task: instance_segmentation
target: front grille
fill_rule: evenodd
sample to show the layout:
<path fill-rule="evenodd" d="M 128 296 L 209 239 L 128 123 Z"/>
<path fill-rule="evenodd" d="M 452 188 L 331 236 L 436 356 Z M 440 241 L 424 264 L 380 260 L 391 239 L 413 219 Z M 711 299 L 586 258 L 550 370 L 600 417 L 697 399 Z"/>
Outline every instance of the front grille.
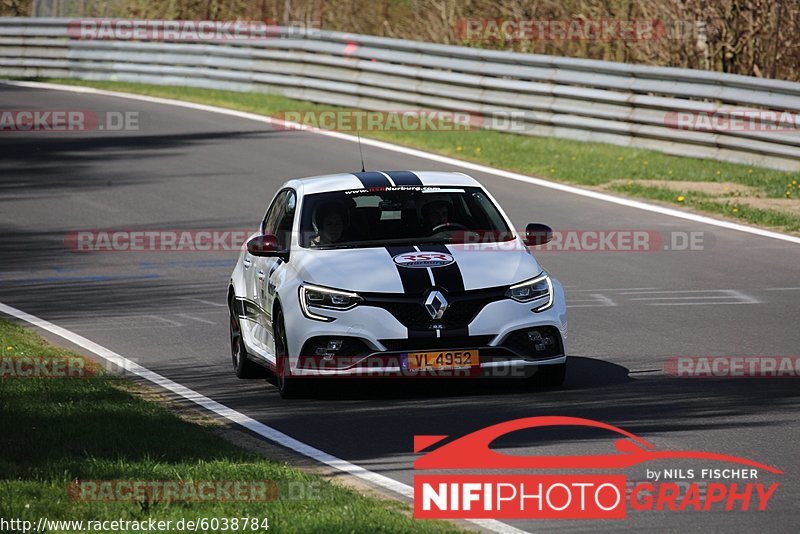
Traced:
<path fill-rule="evenodd" d="M 490 335 L 482 336 L 469 336 L 437 338 L 386 339 L 379 340 L 387 349 L 387 351 L 396 352 L 402 352 L 426 350 L 479 348 L 487 345 L 494 336 Z"/>
<path fill-rule="evenodd" d="M 434 321 L 423 304 L 427 293 L 417 296 L 385 294 L 361 294 L 365 300 L 362 305 L 379 307 L 385 309 L 409 330 L 420 331 L 439 329 L 447 330 L 452 329 L 466 328 L 484 307 L 490 303 L 505 298 L 506 287 L 467 291 L 456 294 L 449 294 L 442 291 L 449 305 L 441 320 Z"/>
<path fill-rule="evenodd" d="M 413 302 L 403 303 L 385 303 L 382 307 L 388 311 L 410 330 L 423 330 L 430 329 L 432 324 L 436 324 L 445 329 L 466 327 L 474 318 L 491 300 L 480 299 L 452 303 L 440 321 L 432 321 L 431 316 L 422 304 Z"/>

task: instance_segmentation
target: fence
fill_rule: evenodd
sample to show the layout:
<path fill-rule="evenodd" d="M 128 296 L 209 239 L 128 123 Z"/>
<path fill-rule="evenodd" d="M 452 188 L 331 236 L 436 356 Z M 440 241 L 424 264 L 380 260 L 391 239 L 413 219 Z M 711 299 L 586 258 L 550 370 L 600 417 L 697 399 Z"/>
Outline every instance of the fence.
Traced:
<path fill-rule="evenodd" d="M 318 103 L 371 110 L 432 109 L 465 111 L 485 115 L 508 112 L 526 125 L 520 133 L 608 143 L 656 150 L 671 154 L 700 157 L 794 171 L 800 170 L 800 126 L 791 122 L 793 117 L 800 117 L 800 87 L 798 83 L 702 71 L 496 51 L 325 31 L 303 31 L 283 27 L 272 38 L 193 42 L 70 39 L 69 19 L 43 18 L 0 18 L 0 75 L 11 77 L 64 77 L 88 80 L 109 80 L 187 86 L 238 91 L 273 92 Z M 786 110 L 787 115 L 759 113 L 760 128 L 714 126 L 711 130 L 682 129 L 675 126 L 676 111 L 726 119 L 743 110 Z"/>

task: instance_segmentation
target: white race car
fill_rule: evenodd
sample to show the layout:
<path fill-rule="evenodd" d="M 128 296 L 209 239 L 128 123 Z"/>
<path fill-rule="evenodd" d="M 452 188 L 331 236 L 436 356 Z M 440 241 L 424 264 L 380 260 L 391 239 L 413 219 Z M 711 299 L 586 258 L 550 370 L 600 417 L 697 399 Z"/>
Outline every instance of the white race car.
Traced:
<path fill-rule="evenodd" d="M 520 377 L 554 387 L 564 381 L 566 365 L 566 307 L 562 285 L 542 269 L 527 247 L 548 242 L 552 232 L 546 225 L 530 223 L 521 238 L 488 192 L 474 179 L 462 173 L 394 171 L 341 174 L 291 180 L 278 190 L 257 231 L 245 244 L 231 276 L 228 294 L 233 367 L 239 378 L 273 377 L 283 398 L 307 392 L 309 384 L 323 377 L 412 377 L 467 376 Z"/>

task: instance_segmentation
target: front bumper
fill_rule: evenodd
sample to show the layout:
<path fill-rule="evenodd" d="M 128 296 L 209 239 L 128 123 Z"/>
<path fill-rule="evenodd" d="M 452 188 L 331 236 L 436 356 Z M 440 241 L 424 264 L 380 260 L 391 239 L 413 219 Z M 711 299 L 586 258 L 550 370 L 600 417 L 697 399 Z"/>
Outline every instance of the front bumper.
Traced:
<path fill-rule="evenodd" d="M 478 366 L 437 369 L 411 370 L 401 364 L 391 366 L 391 362 L 402 362 L 404 356 L 400 354 L 387 353 L 381 355 L 387 361 L 373 360 L 374 364 L 363 362 L 344 369 L 308 368 L 302 366 L 292 371 L 294 376 L 323 378 L 328 377 L 375 378 L 524 378 L 532 376 L 540 366 L 562 364 L 566 362 L 566 356 L 562 355 L 542 360 L 532 361 L 520 359 L 514 360 L 481 362 Z"/>
<path fill-rule="evenodd" d="M 306 342 L 293 370 L 295 376 L 412 377 L 498 377 L 521 378 L 532 375 L 539 366 L 560 364 L 566 361 L 563 341 L 559 330 L 553 326 L 545 325 L 513 331 L 498 343 L 491 345 L 493 336 L 478 336 L 380 340 L 381 349 L 376 351 L 369 347 L 362 338 L 341 336 L 319 336 L 311 338 Z M 415 369 L 413 363 L 422 353 L 445 358 L 458 354 L 470 354 L 472 365 L 468 365 Z"/>
<path fill-rule="evenodd" d="M 363 305 L 347 311 L 324 310 L 326 314 L 336 319 L 331 322 L 313 321 L 303 316 L 298 306 L 287 313 L 291 375 L 306 377 L 341 377 L 486 376 L 528 376 L 534 374 L 539 366 L 563 364 L 566 360 L 566 310 L 563 289 L 554 279 L 554 305 L 546 311 L 533 313 L 531 304 L 502 299 L 489 302 L 472 318 L 466 328 L 437 332 L 414 332 L 385 308 Z M 480 364 L 466 368 L 426 371 L 410 370 L 404 361 L 409 353 L 460 350 L 477 350 L 480 354 Z M 339 354 L 328 358 L 316 351 L 312 341 L 325 339 L 353 340 L 340 359 Z M 525 332 L 532 329 L 546 330 L 554 341 L 547 351 L 535 350 L 533 340 L 529 347 L 525 347 Z"/>

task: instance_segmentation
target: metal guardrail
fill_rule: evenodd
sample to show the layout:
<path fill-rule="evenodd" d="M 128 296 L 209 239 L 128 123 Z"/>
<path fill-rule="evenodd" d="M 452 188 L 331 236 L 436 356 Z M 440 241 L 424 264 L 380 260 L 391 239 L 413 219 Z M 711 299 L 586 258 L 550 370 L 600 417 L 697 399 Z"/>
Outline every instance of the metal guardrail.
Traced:
<path fill-rule="evenodd" d="M 436 109 L 471 112 L 486 116 L 511 113 L 526 126 L 516 133 L 609 143 L 655 150 L 671 154 L 707 158 L 792 171 L 800 171 L 800 124 L 771 123 L 784 128 L 762 130 L 725 128 L 715 131 L 677 129 L 671 116 L 678 110 L 726 117 L 732 110 L 769 109 L 800 113 L 800 84 L 712 72 L 486 50 L 325 31 L 300 33 L 295 29 L 280 29 L 280 34 L 268 39 L 203 42 L 125 41 L 70 39 L 67 19 L 33 18 L 0 18 L 0 75 L 12 77 L 64 77 L 88 80 L 109 80 L 198 87 L 227 90 L 273 92 L 318 103 L 371 110 Z"/>

